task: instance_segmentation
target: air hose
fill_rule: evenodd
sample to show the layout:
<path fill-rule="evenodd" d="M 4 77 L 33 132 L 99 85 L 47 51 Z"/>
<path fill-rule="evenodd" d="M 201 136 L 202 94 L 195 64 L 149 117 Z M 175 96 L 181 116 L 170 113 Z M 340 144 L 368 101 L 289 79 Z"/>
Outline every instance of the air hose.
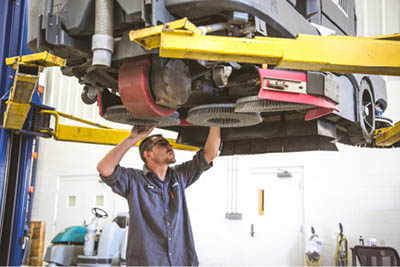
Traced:
<path fill-rule="evenodd" d="M 114 1 L 115 0 L 96 0 L 95 5 L 95 33 L 92 38 L 92 42 L 93 60 L 92 65 L 99 67 L 110 67 L 112 54 L 114 49 L 113 28 Z"/>
<path fill-rule="evenodd" d="M 335 258 L 335 265 L 338 266 L 347 266 L 348 264 L 348 244 L 346 236 L 343 233 L 343 227 L 341 223 L 339 223 L 340 232 L 337 236 L 337 244 Z"/>
<path fill-rule="evenodd" d="M 305 257 L 306 266 L 321 266 L 322 260 L 321 254 L 322 246 L 322 242 L 318 235 L 315 232 L 315 231 L 314 227 L 311 227 L 311 232 L 312 234 L 308 241 L 306 250 Z"/>

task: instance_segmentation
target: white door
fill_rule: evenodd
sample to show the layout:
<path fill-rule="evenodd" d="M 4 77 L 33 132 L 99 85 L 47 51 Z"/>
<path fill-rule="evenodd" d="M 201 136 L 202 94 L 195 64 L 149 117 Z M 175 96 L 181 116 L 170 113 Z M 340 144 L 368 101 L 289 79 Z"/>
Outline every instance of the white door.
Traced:
<path fill-rule="evenodd" d="M 245 261 L 246 265 L 264 265 L 284 266 L 303 265 L 304 250 L 303 247 L 304 242 L 303 225 L 303 190 L 302 188 L 303 172 L 302 168 L 292 168 L 288 167 L 283 169 L 275 168 L 256 168 L 250 169 L 250 174 L 244 183 L 246 200 L 248 206 L 243 218 L 249 226 L 250 231 L 253 224 L 254 235 L 253 237 L 249 234 L 246 239 L 247 244 L 243 246 L 246 251 Z M 290 173 L 290 177 L 278 177 L 278 173 L 283 173 L 284 169 Z"/>
<path fill-rule="evenodd" d="M 109 216 L 107 220 L 110 220 L 114 218 L 118 212 L 125 212 L 128 210 L 126 200 L 112 192 L 110 188 L 101 181 L 98 176 L 95 175 L 91 176 L 64 176 L 59 178 L 59 187 L 57 201 L 57 207 L 55 221 L 55 235 L 69 226 L 82 225 L 90 223 L 94 216 L 91 211 L 94 206 L 105 210 Z M 105 220 L 100 220 L 98 228 L 99 230 L 101 228 Z"/>

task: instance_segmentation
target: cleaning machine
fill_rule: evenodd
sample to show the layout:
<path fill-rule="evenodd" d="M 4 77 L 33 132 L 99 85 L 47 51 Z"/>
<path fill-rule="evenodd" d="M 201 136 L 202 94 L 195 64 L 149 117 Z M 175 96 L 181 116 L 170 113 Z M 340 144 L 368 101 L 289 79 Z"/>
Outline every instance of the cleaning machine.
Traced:
<path fill-rule="evenodd" d="M 94 217 L 90 223 L 86 226 L 72 226 L 67 228 L 62 232 L 58 233 L 51 241 L 52 245 L 48 247 L 44 259 L 50 266 L 62 265 L 67 266 L 73 265 L 84 266 L 100 265 L 107 266 L 117 266 L 125 264 L 128 227 L 129 218 L 128 213 L 118 213 L 116 218 L 111 222 L 105 222 L 100 234 L 96 235 L 99 219 L 108 217 L 107 212 L 102 209 L 96 207 L 91 209 Z"/>

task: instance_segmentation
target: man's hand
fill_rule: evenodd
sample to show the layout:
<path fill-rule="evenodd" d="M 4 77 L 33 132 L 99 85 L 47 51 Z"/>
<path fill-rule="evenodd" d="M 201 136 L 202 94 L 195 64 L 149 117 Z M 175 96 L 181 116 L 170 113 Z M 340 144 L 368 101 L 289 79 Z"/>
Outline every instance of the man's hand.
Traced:
<path fill-rule="evenodd" d="M 115 168 L 119 163 L 127 151 L 139 141 L 149 135 L 156 126 L 147 126 L 135 125 L 132 129 L 130 135 L 124 140 L 105 155 L 103 159 L 97 164 L 97 169 L 102 176 L 107 177 L 111 176 L 114 172 Z"/>
<path fill-rule="evenodd" d="M 127 137 L 130 138 L 135 138 L 135 139 L 139 138 L 139 140 L 144 138 L 148 136 L 154 130 L 155 126 L 139 125 L 134 125 L 132 129 L 131 130 L 131 134 Z"/>

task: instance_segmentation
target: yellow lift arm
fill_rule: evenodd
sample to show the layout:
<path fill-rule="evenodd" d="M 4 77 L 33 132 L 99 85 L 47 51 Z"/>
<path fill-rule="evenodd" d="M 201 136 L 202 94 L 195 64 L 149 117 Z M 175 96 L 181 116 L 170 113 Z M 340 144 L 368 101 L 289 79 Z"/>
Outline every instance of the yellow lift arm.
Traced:
<path fill-rule="evenodd" d="M 358 37 L 334 35 L 330 36 L 298 35 L 295 39 L 264 37 L 255 37 L 254 39 L 205 35 L 192 23 L 185 18 L 166 24 L 130 32 L 130 40 L 137 43 L 147 49 L 159 48 L 160 57 L 187 59 L 219 61 L 232 61 L 259 64 L 273 64 L 280 68 L 300 70 L 371 74 L 400 76 L 400 34 L 396 34 L 373 37 Z M 375 141 L 377 146 L 388 146 L 400 141 L 400 126 L 398 122 L 395 126 L 377 130 L 375 134 Z"/>
<path fill-rule="evenodd" d="M 22 129 L 31 106 L 32 97 L 39 78 L 39 73 L 44 67 L 59 66 L 65 66 L 66 60 L 53 55 L 47 52 L 33 54 L 20 57 L 6 58 L 6 64 L 12 66 L 16 71 L 13 87 L 11 88 L 9 97 L 6 103 L 6 108 L 4 116 L 3 125 L 4 129 L 20 130 Z M 40 130 L 39 132 L 52 136 L 55 140 L 96 144 L 117 145 L 130 134 L 130 130 L 121 130 L 112 128 L 85 120 L 60 112 L 42 109 L 39 113 L 48 114 L 55 117 L 55 123 L 53 129 Z M 175 149 L 181 150 L 198 151 L 199 147 L 190 146 L 176 143 L 175 139 L 167 139 Z M 66 118 L 96 127 L 97 128 L 60 124 L 60 117 Z M 140 140 L 136 145 L 140 145 Z"/>
<path fill-rule="evenodd" d="M 397 122 L 394 126 L 380 129 L 376 130 L 374 138 L 375 138 L 375 144 L 378 146 L 390 146 L 400 141 L 400 122 Z"/>
<path fill-rule="evenodd" d="M 93 144 L 116 145 L 125 139 L 130 134 L 130 130 L 123 130 L 110 128 L 110 127 L 95 123 L 79 118 L 60 112 L 52 110 L 41 110 L 41 114 L 49 114 L 55 118 L 54 130 L 42 130 L 39 132 L 49 134 L 54 137 L 55 140 L 61 141 L 65 141 L 87 143 Z M 168 139 L 168 140 L 174 148 L 179 150 L 198 151 L 198 147 L 180 144 L 176 143 L 176 139 Z M 82 123 L 97 127 L 98 128 L 89 127 L 75 126 L 60 124 L 60 117 L 62 117 Z M 139 141 L 136 146 L 140 145 L 141 141 Z"/>
<path fill-rule="evenodd" d="M 280 68 L 299 70 L 372 74 L 387 75 L 400 75 L 400 34 L 374 37 L 330 36 L 299 35 L 294 39 L 265 37 L 243 38 L 205 35 L 196 27 L 185 18 L 166 24 L 130 32 L 130 40 L 148 49 L 159 48 L 160 57 L 188 59 L 196 59 L 216 61 L 232 61 L 259 64 L 273 64 Z"/>

